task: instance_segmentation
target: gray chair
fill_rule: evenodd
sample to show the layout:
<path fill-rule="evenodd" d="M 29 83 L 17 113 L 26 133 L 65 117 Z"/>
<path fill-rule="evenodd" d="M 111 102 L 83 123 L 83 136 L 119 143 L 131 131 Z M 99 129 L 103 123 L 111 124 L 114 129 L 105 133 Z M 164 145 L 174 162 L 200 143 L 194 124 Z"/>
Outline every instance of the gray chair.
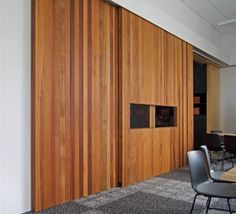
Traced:
<path fill-rule="evenodd" d="M 224 151 L 224 147 L 221 142 L 221 139 L 220 139 L 218 134 L 211 134 L 207 133 L 206 136 L 206 145 L 208 149 L 210 152 L 210 159 L 213 159 L 211 158 L 211 154 L 212 150 L 214 152 L 222 153 L 222 158 L 219 158 L 215 161 L 222 161 L 221 168 L 221 170 L 224 170 L 224 162 L 226 154 L 225 149 Z"/>
<path fill-rule="evenodd" d="M 217 172 L 212 169 L 211 165 L 210 158 L 207 146 L 203 145 L 202 144 L 201 149 L 205 157 L 206 161 L 209 174 L 211 179 L 216 182 L 220 182 L 235 183 L 234 181 L 227 181 L 220 179 L 220 177 L 224 172 L 221 171 Z"/>
<path fill-rule="evenodd" d="M 230 157 L 232 165 L 233 168 L 234 166 L 233 158 L 235 158 L 236 154 L 236 136 L 230 135 L 225 135 L 224 138 L 224 148 L 226 152 L 230 153 L 231 156 Z"/>
<path fill-rule="evenodd" d="M 236 185 L 229 183 L 222 183 L 214 182 L 210 179 L 205 159 L 203 153 L 200 151 L 191 151 L 187 153 L 189 163 L 191 182 L 193 190 L 196 192 L 192 205 L 190 213 L 192 213 L 194 209 L 195 202 L 197 198 L 197 196 L 201 195 L 207 197 L 206 209 L 206 213 L 208 213 L 208 210 L 211 209 L 232 212 L 230 204 L 230 199 L 236 198 Z M 226 198 L 227 200 L 228 210 L 222 209 L 210 208 L 211 198 Z"/>
<path fill-rule="evenodd" d="M 224 132 L 221 130 L 211 130 L 210 133 L 213 134 L 217 134 L 220 140 L 222 146 L 223 144 L 224 146 L 224 136 L 220 135 L 221 134 Z"/>

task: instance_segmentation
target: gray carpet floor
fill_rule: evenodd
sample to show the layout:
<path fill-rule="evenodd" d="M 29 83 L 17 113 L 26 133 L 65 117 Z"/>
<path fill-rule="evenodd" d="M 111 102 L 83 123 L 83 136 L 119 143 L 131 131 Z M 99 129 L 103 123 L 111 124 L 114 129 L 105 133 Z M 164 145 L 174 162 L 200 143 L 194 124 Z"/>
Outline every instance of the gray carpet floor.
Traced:
<path fill-rule="evenodd" d="M 194 195 L 195 195 L 191 187 L 190 181 L 189 170 L 184 168 L 156 177 L 122 188 L 115 188 L 82 198 L 68 203 L 41 211 L 39 214 L 74 214 L 78 213 L 87 214 L 146 214 L 182 214 L 189 213 Z M 194 212 L 196 214 L 201 214 L 205 213 L 206 197 L 199 196 L 196 202 Z M 210 207 L 227 208 L 226 200 L 222 199 L 213 199 Z M 236 211 L 236 200 L 231 200 L 232 209 Z M 212 210 L 208 213 L 213 214 L 229 213 L 225 212 Z M 214 169 L 218 169 L 216 165 Z M 30 214 L 34 214 L 32 211 Z"/>

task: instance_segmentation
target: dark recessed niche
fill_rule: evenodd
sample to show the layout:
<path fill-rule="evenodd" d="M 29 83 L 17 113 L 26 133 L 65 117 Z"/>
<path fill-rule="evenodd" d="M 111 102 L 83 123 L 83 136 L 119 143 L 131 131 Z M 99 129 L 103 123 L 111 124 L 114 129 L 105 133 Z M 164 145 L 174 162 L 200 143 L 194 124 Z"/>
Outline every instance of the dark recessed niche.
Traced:
<path fill-rule="evenodd" d="M 172 127 L 176 126 L 176 107 L 162 106 L 156 106 L 155 115 L 155 127 Z"/>
<path fill-rule="evenodd" d="M 150 124 L 149 122 L 150 116 L 150 114 L 149 105 L 135 104 L 130 104 L 130 128 L 149 128 Z"/>

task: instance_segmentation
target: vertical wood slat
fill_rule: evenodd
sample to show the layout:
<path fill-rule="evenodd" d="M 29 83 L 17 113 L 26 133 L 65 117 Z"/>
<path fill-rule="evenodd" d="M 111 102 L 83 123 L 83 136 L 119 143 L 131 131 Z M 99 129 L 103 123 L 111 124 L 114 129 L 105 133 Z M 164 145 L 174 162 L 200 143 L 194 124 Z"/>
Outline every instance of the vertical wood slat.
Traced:
<path fill-rule="evenodd" d="M 193 148 L 193 127 L 194 129 L 193 120 L 193 115 L 192 117 L 193 111 L 193 74 L 193 46 L 189 44 L 187 46 L 187 57 L 188 63 L 187 61 L 188 69 L 188 106 L 188 122 L 187 120 L 188 125 L 188 129 L 186 130 L 188 135 L 188 151 L 192 150 Z M 186 161 L 185 166 L 187 163 Z"/>
<path fill-rule="evenodd" d="M 207 112 L 207 132 L 209 132 L 212 130 L 219 130 L 221 126 L 220 125 L 220 68 L 213 64 L 208 63 L 207 66 Z"/>
<path fill-rule="evenodd" d="M 65 202 L 70 200 L 115 186 L 118 181 L 118 173 L 114 169 L 117 164 L 117 124 L 117 100 L 117 74 L 118 69 L 115 65 L 118 59 L 117 44 L 118 23 L 117 18 L 117 8 L 103 1 L 97 0 L 35 0 L 33 4 L 33 41 L 32 106 L 32 139 L 33 143 L 32 156 L 33 161 L 32 168 L 32 183 L 33 209 L 36 211 Z"/>
<path fill-rule="evenodd" d="M 82 118 L 83 131 L 80 133 L 84 136 L 83 137 L 81 148 L 81 154 L 83 150 L 83 162 L 80 174 L 83 174 L 83 195 L 88 195 L 89 193 L 89 163 L 88 142 L 88 130 L 89 132 L 88 125 L 88 70 L 89 66 L 88 57 L 87 59 L 89 52 L 88 53 L 89 45 L 88 47 L 89 39 L 89 34 L 88 30 L 90 26 L 89 25 L 89 20 L 88 18 L 90 9 L 87 1 L 80 0 L 78 5 L 75 8 L 75 14 L 77 9 L 79 9 L 81 16 L 77 18 L 79 19 L 76 21 L 80 22 L 80 29 L 77 33 L 77 35 L 80 35 L 80 42 L 81 48 L 83 45 L 83 52 L 79 51 L 80 49 L 76 50 L 82 55 L 80 64 L 81 62 L 83 65 L 83 69 L 80 71 L 83 73 L 81 77 L 80 88 L 84 92 L 81 95 L 83 94 L 83 98 L 81 99 L 83 111 L 81 111 Z"/>
<path fill-rule="evenodd" d="M 120 82 L 122 90 L 120 95 L 122 108 L 121 124 L 122 136 L 119 142 L 122 149 L 122 178 L 119 178 L 123 185 L 129 184 L 161 174 L 186 165 L 186 152 L 192 148 L 192 122 L 193 118 L 192 111 L 192 96 L 193 98 L 192 89 L 193 85 L 192 72 L 192 46 L 178 38 L 124 9 L 120 9 L 120 57 L 119 61 L 120 71 Z M 177 106 L 177 126 L 169 128 L 153 128 L 153 117 L 151 120 L 151 128 L 147 129 L 130 129 L 130 103 L 137 103 L 153 105 Z M 154 117 L 152 110 L 150 116 Z"/>
<path fill-rule="evenodd" d="M 69 68 L 69 56 L 67 50 L 69 48 L 70 38 L 65 32 L 68 28 L 69 18 L 69 12 L 70 8 L 68 2 L 60 0 L 57 5 L 52 1 L 35 1 L 33 5 L 35 13 L 34 22 L 34 43 L 33 54 L 34 60 L 32 80 L 33 94 L 32 92 L 33 106 L 33 149 L 32 153 L 33 163 L 33 203 L 35 209 L 40 209 L 40 207 L 48 207 L 52 204 L 56 204 L 62 201 L 68 201 L 70 197 L 66 190 L 70 193 L 70 168 L 65 167 L 70 161 L 70 147 L 69 143 L 70 139 L 70 124 L 69 117 L 70 113 L 69 92 L 69 75 L 63 71 Z M 41 13 L 42 8 L 44 8 L 44 17 Z M 55 180 L 55 175 L 58 175 L 58 179 Z M 42 34 L 37 33 L 42 30 Z"/>

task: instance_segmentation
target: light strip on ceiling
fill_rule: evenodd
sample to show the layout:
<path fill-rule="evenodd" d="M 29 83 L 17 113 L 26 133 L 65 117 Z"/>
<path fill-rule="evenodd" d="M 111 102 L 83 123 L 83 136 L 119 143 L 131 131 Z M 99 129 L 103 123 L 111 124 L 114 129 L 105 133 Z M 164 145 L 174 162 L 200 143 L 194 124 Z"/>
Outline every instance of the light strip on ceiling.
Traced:
<path fill-rule="evenodd" d="M 236 21 L 236 19 L 229 19 L 231 20 L 224 21 L 217 24 L 219 26 L 225 25 L 228 24 L 235 23 Z"/>

